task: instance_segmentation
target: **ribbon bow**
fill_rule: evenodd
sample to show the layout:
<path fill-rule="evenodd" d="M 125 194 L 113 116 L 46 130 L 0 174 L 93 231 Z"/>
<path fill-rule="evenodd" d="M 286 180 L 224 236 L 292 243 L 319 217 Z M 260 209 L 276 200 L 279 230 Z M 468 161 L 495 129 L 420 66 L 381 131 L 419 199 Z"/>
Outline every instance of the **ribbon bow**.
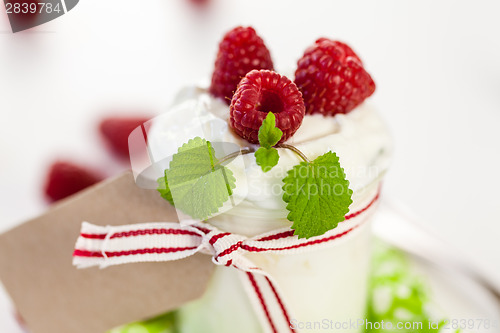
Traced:
<path fill-rule="evenodd" d="M 250 238 L 240 235 L 224 232 L 207 223 L 199 222 L 189 225 L 171 222 L 159 223 L 146 223 L 122 226 L 96 226 L 84 221 L 74 252 L 73 264 L 79 268 L 95 266 L 103 267 L 134 262 L 161 262 L 181 259 L 199 252 L 210 254 L 215 265 L 232 266 L 239 270 L 247 294 L 265 331 L 274 333 L 293 332 L 290 322 L 290 312 L 276 281 L 266 272 L 246 257 L 246 253 L 267 253 L 286 254 L 301 253 L 330 246 L 354 231 L 369 217 L 369 212 L 379 198 L 378 191 L 363 208 L 346 216 L 345 221 L 336 228 L 320 236 L 300 240 L 290 228 L 284 228 Z"/>

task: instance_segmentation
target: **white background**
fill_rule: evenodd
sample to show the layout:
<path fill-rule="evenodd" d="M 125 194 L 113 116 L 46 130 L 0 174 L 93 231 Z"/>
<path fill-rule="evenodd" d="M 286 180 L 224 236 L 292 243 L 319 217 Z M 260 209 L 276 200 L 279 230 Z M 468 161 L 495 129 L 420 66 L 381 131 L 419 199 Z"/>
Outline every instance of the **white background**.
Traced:
<path fill-rule="evenodd" d="M 407 206 L 420 218 L 423 226 L 446 241 L 461 256 L 472 258 L 479 269 L 500 282 L 500 208 L 498 191 L 500 187 L 498 146 L 500 142 L 500 2 L 496 1 L 271 1 L 210 0 L 207 7 L 195 7 L 189 1 L 84 0 L 67 14 L 28 33 L 12 34 L 3 7 L 0 13 L 0 230 L 4 230 L 44 211 L 46 207 L 41 192 L 45 168 L 56 157 L 70 157 L 111 174 L 124 167 L 113 161 L 101 146 L 95 128 L 96 122 L 103 114 L 139 112 L 158 114 L 165 111 L 173 95 L 182 86 L 210 76 L 219 40 L 224 32 L 237 25 L 252 25 L 264 39 L 272 54 L 276 69 L 285 72 L 293 71 L 297 60 L 316 38 L 323 36 L 346 41 L 357 51 L 377 83 L 377 90 L 371 100 L 380 110 L 393 133 L 396 148 L 393 166 L 385 183 L 386 198 Z M 0 295 L 0 332 L 16 332 L 5 297 Z"/>

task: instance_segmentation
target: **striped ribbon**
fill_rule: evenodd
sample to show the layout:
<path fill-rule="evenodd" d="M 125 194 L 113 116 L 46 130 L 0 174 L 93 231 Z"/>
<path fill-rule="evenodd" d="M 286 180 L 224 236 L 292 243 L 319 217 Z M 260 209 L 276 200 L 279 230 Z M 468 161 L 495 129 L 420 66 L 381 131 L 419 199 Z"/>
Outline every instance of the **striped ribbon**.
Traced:
<path fill-rule="evenodd" d="M 336 228 L 320 236 L 304 239 L 294 236 L 291 228 L 284 228 L 250 238 L 244 236 L 221 231 L 207 223 L 198 222 L 193 224 L 172 222 L 160 223 L 148 223 L 120 226 L 97 226 L 84 222 L 74 252 L 73 264 L 79 268 L 95 266 L 104 267 L 135 262 L 161 262 L 182 259 L 199 252 L 211 255 L 214 264 L 234 267 L 238 269 L 245 289 L 265 332 L 281 333 L 286 332 L 293 332 L 290 322 L 291 316 L 289 308 L 274 278 L 251 262 L 244 254 L 251 253 L 265 253 L 288 254 L 301 253 L 328 247 L 352 233 L 369 217 L 379 197 L 378 191 L 370 197 L 362 208 L 346 216 L 344 221 Z"/>

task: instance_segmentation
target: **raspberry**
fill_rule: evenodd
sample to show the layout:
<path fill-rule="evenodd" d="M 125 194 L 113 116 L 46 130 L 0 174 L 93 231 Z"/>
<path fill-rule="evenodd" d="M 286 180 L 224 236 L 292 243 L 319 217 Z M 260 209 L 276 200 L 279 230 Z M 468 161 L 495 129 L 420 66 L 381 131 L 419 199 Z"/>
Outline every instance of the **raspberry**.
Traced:
<path fill-rule="evenodd" d="M 64 198 L 80 191 L 102 180 L 102 177 L 93 171 L 70 162 L 58 161 L 51 166 L 47 176 L 45 187 L 45 196 L 53 202 Z"/>
<path fill-rule="evenodd" d="M 287 78 L 269 70 L 252 70 L 240 82 L 231 102 L 230 109 L 230 117 L 229 124 L 238 135 L 252 143 L 258 143 L 258 131 L 268 112 L 274 112 L 276 119 L 276 125 L 284 133 L 280 141 L 281 142 L 285 141 L 292 136 L 301 125 L 305 112 L 305 106 L 300 92 L 295 84 Z"/>
<path fill-rule="evenodd" d="M 219 45 L 219 49 L 216 60 L 210 88 L 210 93 L 215 96 L 224 99 L 229 104 L 240 80 L 249 72 L 254 69 L 264 69 L 273 70 L 273 63 L 269 52 L 262 39 L 256 33 L 252 27 L 237 27 L 227 33 Z"/>
<path fill-rule="evenodd" d="M 99 126 L 100 131 L 107 144 L 112 152 L 119 157 L 128 160 L 129 156 L 128 137 L 133 130 L 150 119 L 147 117 L 110 117 L 102 120 Z"/>
<path fill-rule="evenodd" d="M 349 46 L 343 43 L 325 38 L 319 38 L 315 44 L 307 49 L 302 57 L 298 62 L 298 67 L 295 73 L 295 82 L 303 94 L 307 114 L 319 113 L 326 115 L 334 115 L 338 113 L 347 113 L 360 104 L 375 91 L 375 84 L 370 75 L 364 70 L 362 62 Z"/>
<path fill-rule="evenodd" d="M 37 0 L 30 0 L 22 1 L 21 6 L 16 9 L 16 3 L 18 7 L 20 2 L 21 1 L 13 0 L 6 0 L 5 3 L 6 7 L 10 3 L 12 9 L 8 14 L 9 19 L 13 32 L 16 32 L 29 29 L 41 24 L 44 23 L 44 18 L 40 8 L 38 6 L 41 1 Z M 34 6 L 38 7 L 38 10 L 32 10 Z"/>
<path fill-rule="evenodd" d="M 320 38 L 316 41 L 317 45 L 319 43 L 326 43 L 324 44 L 332 43 L 336 44 L 338 47 L 342 48 L 345 53 L 345 56 L 348 57 L 350 56 L 355 58 L 361 65 L 362 63 L 362 61 L 361 60 L 355 52 L 346 44 L 342 42 L 338 41 L 332 41 L 327 38 Z"/>

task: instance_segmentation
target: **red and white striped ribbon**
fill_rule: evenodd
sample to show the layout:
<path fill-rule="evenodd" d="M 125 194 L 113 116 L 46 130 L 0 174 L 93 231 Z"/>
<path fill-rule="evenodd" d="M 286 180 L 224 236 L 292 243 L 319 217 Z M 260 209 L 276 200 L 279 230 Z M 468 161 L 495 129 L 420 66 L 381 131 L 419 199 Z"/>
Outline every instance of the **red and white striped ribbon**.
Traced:
<path fill-rule="evenodd" d="M 289 308 L 275 280 L 270 275 L 250 261 L 244 254 L 249 253 L 267 253 L 286 254 L 301 253 L 331 246 L 354 232 L 371 214 L 379 196 L 377 191 L 359 210 L 346 216 L 346 220 L 335 229 L 320 236 L 304 239 L 294 236 L 291 228 L 284 228 L 250 238 L 221 231 L 209 224 L 200 222 L 189 225 L 170 222 L 162 223 L 146 223 L 122 226 L 97 226 L 84 222 L 74 252 L 73 264 L 80 268 L 95 266 L 103 267 L 134 262 L 158 262 L 182 259 L 198 252 L 209 254 L 215 264 L 234 267 L 238 269 L 249 298 L 265 331 L 274 333 L 293 332 L 290 322 L 291 316 Z"/>

